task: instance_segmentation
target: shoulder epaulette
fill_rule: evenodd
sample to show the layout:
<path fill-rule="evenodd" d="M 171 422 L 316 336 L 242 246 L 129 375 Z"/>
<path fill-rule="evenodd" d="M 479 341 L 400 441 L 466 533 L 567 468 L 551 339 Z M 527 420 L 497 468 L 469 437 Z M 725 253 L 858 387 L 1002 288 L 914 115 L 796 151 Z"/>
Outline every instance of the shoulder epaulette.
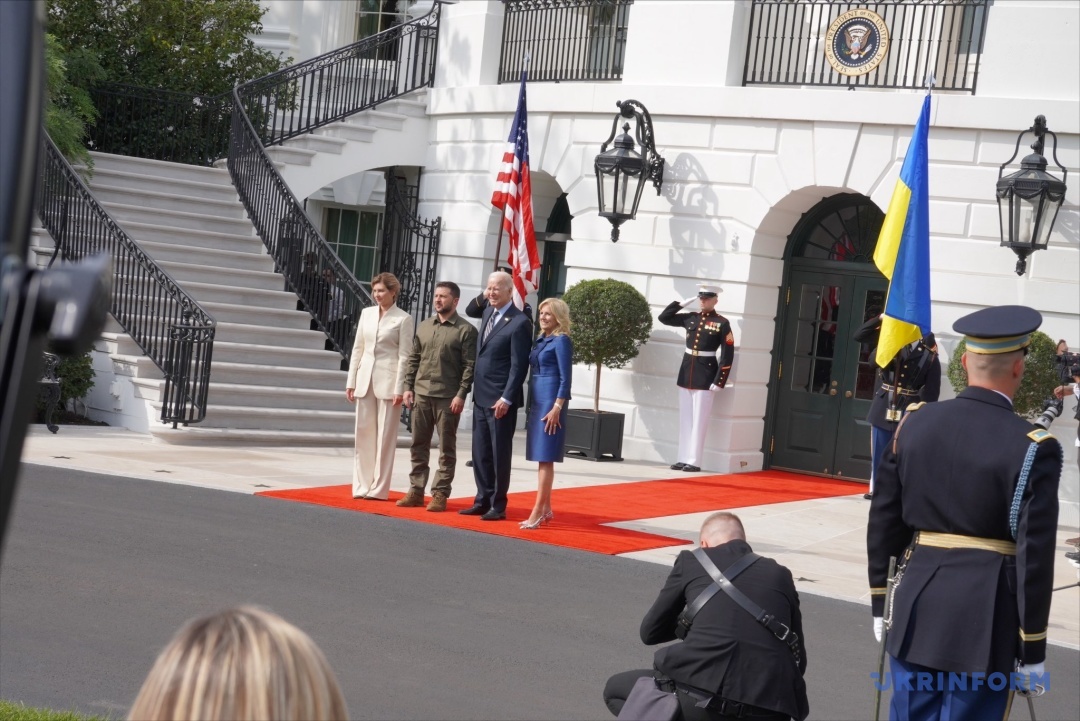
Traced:
<path fill-rule="evenodd" d="M 921 401 L 910 405 L 906 407 L 905 413 L 909 413 L 913 412 L 926 405 L 926 401 Z"/>
<path fill-rule="evenodd" d="M 1044 429 L 1037 428 L 1026 435 L 1035 442 L 1039 443 L 1045 440 L 1054 438 L 1053 434 Z"/>

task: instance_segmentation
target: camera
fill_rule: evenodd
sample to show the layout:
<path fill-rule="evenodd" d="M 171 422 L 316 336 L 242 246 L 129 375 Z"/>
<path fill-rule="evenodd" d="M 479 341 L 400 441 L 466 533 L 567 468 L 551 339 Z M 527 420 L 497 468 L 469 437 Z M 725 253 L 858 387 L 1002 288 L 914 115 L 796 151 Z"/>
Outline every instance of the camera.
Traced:
<path fill-rule="evenodd" d="M 1061 415 L 1064 405 L 1062 400 L 1058 399 L 1053 399 L 1046 401 L 1041 415 L 1031 423 L 1038 427 L 1047 430 L 1053 421 Z"/>

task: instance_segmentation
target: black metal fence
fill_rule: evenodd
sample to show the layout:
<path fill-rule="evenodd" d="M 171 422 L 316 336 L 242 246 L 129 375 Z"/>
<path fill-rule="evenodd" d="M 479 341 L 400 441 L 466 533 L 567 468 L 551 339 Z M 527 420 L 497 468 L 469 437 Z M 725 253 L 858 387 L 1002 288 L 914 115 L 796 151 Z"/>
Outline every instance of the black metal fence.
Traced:
<path fill-rule="evenodd" d="M 437 2 L 429 14 L 344 47 L 245 84 L 241 87 L 240 100 L 263 145 L 272 145 L 303 134 L 410 91 L 431 85 L 434 77 L 441 5 Z"/>
<path fill-rule="evenodd" d="M 417 216 L 418 188 L 407 184 L 404 179 L 398 176 L 394 167 L 385 172 L 386 188 L 382 246 L 380 256 L 380 270 L 393 273 L 401 283 L 396 305 L 412 315 L 417 323 L 430 314 L 441 231 L 441 218 L 426 220 Z"/>
<path fill-rule="evenodd" d="M 289 289 L 296 293 L 320 329 L 326 334 L 333 349 L 348 357 L 352 346 L 351 337 L 361 310 L 374 302 L 315 227 L 265 151 L 253 125 L 242 111 L 233 113 L 228 168 L 240 198 L 252 222 Z M 234 91 L 237 109 L 242 107 L 242 86 Z"/>
<path fill-rule="evenodd" d="M 529 80 L 544 82 L 573 81 L 614 81 L 622 78 L 629 13 L 634 0 L 505 0 L 505 12 L 498 82 L 519 82 L 525 56 L 529 55 Z"/>
<path fill-rule="evenodd" d="M 214 96 L 206 96 L 117 84 L 94 88 L 91 95 L 100 117 L 88 132 L 88 145 L 93 150 L 114 154 L 205 166 L 226 155 L 228 148 L 231 107 L 231 93 Z"/>
<path fill-rule="evenodd" d="M 165 378 L 161 417 L 162 422 L 185 425 L 202 421 L 206 415 L 213 342 L 216 329 L 216 321 L 137 245 L 117 224 L 93 197 L 83 181 L 42 129 L 42 170 L 38 192 L 38 205 L 41 221 L 56 243 L 56 251 L 63 260 L 73 261 L 104 252 L 111 256 L 113 271 L 113 289 L 110 313 L 163 373 Z"/>
<path fill-rule="evenodd" d="M 988 0 L 894 0 L 883 2 L 842 2 L 835 0 L 752 0 L 743 85 L 813 85 L 881 88 L 922 88 L 931 74 L 935 79 L 935 89 L 975 92 L 988 10 Z M 863 21 L 849 14 L 859 10 L 872 12 L 883 22 L 884 36 L 874 20 Z M 864 73 L 874 60 L 877 66 Z"/>

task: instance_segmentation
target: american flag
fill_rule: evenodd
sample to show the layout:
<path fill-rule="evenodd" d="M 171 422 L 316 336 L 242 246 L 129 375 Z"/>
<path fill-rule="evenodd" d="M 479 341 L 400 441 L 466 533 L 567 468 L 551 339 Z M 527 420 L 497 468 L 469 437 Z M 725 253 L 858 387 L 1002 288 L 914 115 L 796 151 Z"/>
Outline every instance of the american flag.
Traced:
<path fill-rule="evenodd" d="M 517 108 L 491 202 L 497 208 L 503 210 L 503 230 L 508 238 L 508 264 L 512 270 L 513 284 L 513 303 L 521 310 L 524 305 L 524 299 L 527 294 L 536 290 L 539 280 L 540 261 L 536 243 L 533 216 L 529 167 L 526 98 L 526 72 L 523 70 Z"/>

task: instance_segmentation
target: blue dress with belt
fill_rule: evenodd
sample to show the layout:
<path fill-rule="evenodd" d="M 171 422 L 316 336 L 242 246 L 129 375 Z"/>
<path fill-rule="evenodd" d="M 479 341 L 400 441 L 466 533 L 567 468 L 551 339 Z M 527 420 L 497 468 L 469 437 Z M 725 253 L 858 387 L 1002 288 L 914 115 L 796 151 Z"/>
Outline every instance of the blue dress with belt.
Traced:
<path fill-rule="evenodd" d="M 566 406 L 561 412 L 561 426 L 555 434 L 547 434 L 543 418 L 552 408 L 557 398 L 570 399 L 572 355 L 572 344 L 569 337 L 564 335 L 539 336 L 530 354 L 530 374 L 529 383 L 531 404 L 528 414 L 526 445 L 526 460 L 537 462 L 562 462 L 565 446 Z"/>

